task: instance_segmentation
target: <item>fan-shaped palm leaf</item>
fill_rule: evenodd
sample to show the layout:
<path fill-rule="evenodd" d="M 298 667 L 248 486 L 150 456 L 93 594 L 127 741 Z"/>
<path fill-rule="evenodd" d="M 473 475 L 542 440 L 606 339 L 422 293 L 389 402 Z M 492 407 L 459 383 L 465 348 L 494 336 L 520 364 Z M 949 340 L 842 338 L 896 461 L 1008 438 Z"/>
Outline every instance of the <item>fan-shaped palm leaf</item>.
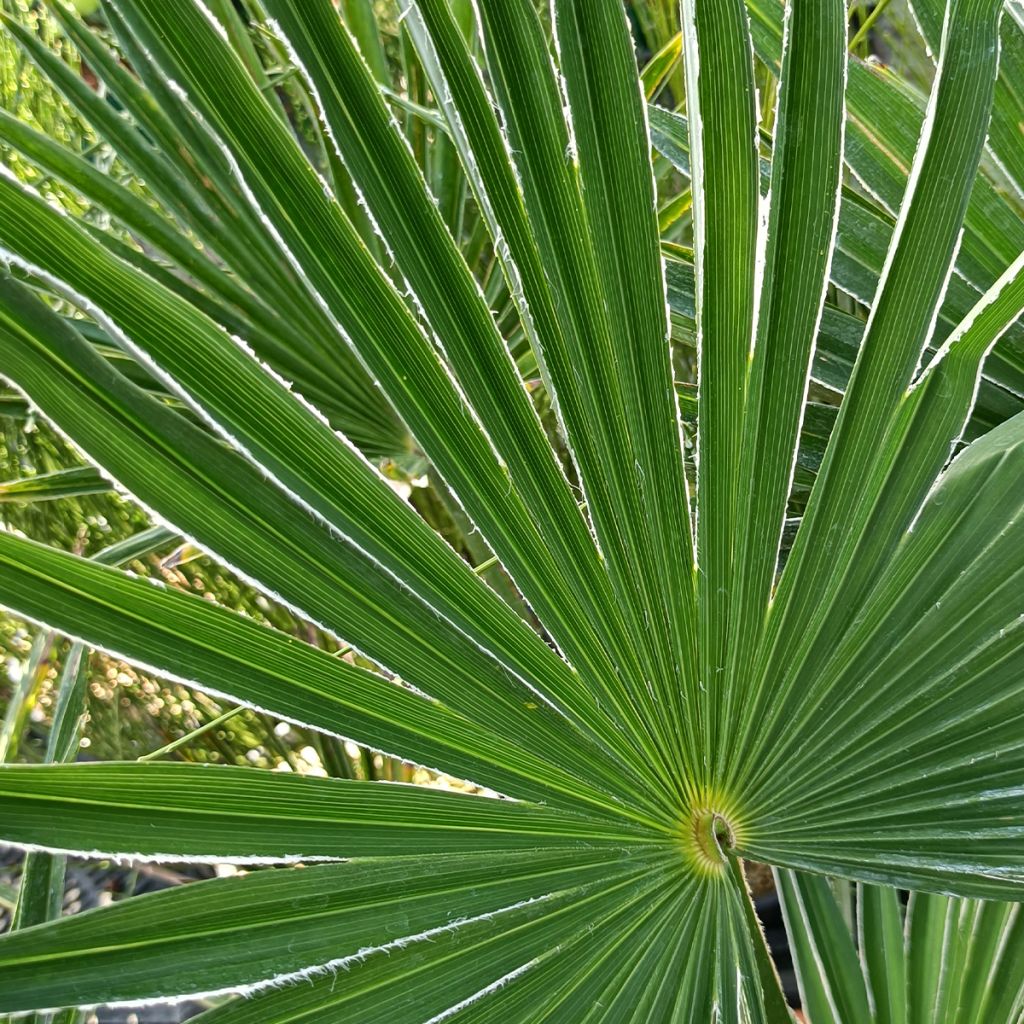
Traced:
<path fill-rule="evenodd" d="M 2 1009 L 18 1010 L 247 990 L 260 995 L 209 1010 L 206 1021 L 784 1021 L 786 1010 L 741 876 L 739 857 L 925 891 L 1012 900 L 1024 894 L 1021 715 L 1024 416 L 1004 421 L 950 460 L 972 409 L 983 359 L 1024 308 L 1024 259 L 1005 260 L 949 335 L 935 333 L 987 133 L 997 72 L 998 0 L 951 0 L 945 13 L 937 75 L 857 357 L 782 574 L 780 547 L 839 218 L 846 86 L 845 5 L 837 0 L 788 6 L 767 195 L 762 195 L 750 25 L 742 0 L 683 0 L 699 372 L 695 437 L 682 423 L 673 376 L 647 113 L 620 5 L 554 0 L 553 48 L 530 0 L 480 0 L 478 52 L 443 0 L 417 0 L 408 24 L 557 416 L 558 443 L 545 430 L 487 302 L 370 70 L 331 3 L 264 0 L 268 26 L 301 76 L 377 235 L 367 240 L 336 186 L 320 176 L 218 16 L 196 0 L 111 0 L 111 22 L 152 93 L 145 145 L 162 193 L 241 277 L 196 272 L 263 340 L 240 345 L 215 311 L 109 246 L 7 176 L 0 180 L 0 237 L 13 267 L 75 301 L 189 413 L 140 388 L 13 277 L 0 286 L 2 372 L 100 467 L 154 514 L 300 615 L 348 641 L 398 679 L 356 667 L 225 609 L 9 534 L 0 535 L 0 601 L 25 616 L 173 678 L 478 783 L 500 797 L 171 763 L 8 766 L 0 769 L 0 836 L 23 847 L 249 863 L 334 862 L 204 883 L 16 933 L 0 940 Z M 325 359 L 359 360 L 528 602 L 530 622 L 494 592 L 390 489 L 363 455 L 281 379 L 279 312 L 297 310 Z M 201 205 L 172 169 L 171 139 L 187 139 L 217 172 Z M 158 230 L 126 205 L 139 233 Z"/>

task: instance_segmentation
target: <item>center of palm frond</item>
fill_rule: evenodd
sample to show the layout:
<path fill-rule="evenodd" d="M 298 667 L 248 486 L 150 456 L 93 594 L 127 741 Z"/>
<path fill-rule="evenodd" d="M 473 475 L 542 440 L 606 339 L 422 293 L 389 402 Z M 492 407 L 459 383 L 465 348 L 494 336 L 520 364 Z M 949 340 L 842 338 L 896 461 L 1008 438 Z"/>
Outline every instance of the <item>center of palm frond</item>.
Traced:
<path fill-rule="evenodd" d="M 720 812 L 707 808 L 695 808 L 683 825 L 681 838 L 685 854 L 692 864 L 702 872 L 720 874 L 726 869 L 731 852 L 736 846 L 736 837 L 732 823 Z"/>

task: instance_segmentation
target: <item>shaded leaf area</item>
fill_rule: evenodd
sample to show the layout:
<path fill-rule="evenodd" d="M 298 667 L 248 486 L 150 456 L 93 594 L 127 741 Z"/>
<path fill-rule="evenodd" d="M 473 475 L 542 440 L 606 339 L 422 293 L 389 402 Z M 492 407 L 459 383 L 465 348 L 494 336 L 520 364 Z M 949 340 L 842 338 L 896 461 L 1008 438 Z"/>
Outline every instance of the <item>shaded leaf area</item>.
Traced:
<path fill-rule="evenodd" d="M 847 122 L 845 161 L 870 195 L 895 218 L 901 206 L 925 114 L 925 102 L 886 71 L 851 56 L 846 94 Z M 973 180 L 964 222 L 964 239 L 956 262 L 960 273 L 951 279 L 938 324 L 939 337 L 948 332 L 1024 247 L 1024 228 L 1018 196 L 999 188 L 984 174 Z M 1021 96 L 1011 84 L 1019 79 L 1020 46 L 1024 31 L 1012 12 L 1003 17 L 997 31 L 1000 46 L 1009 56 L 1000 62 L 993 100 L 994 121 L 1005 124 L 1008 117 L 1020 124 Z M 839 250 L 847 238 L 852 254 L 863 260 L 862 273 L 880 265 L 878 257 L 885 253 L 885 231 L 879 236 L 867 227 L 872 218 L 865 219 L 865 203 L 852 195 L 844 203 L 843 215 L 849 217 L 849 227 L 840 230 Z M 771 66 L 778 67 L 782 34 L 783 5 L 775 0 L 748 0 L 752 36 L 757 54 Z M 990 361 L 989 372 L 1017 395 L 1022 394 L 1022 329 L 1019 324 Z M 929 1 L 912 5 L 934 55 L 938 56 L 944 5 Z M 863 285 L 855 286 L 852 266 L 847 290 L 868 303 L 873 292 L 869 277 L 862 277 Z M 1006 144 L 1005 128 L 995 143 L 1000 158 L 1019 159 L 1019 145 Z M 949 4 L 951 25 L 972 17 L 965 4 Z M 998 18 L 1000 11 L 991 7 L 989 16 Z"/>
<path fill-rule="evenodd" d="M 782 871 L 778 877 L 804 1005 L 815 1022 L 891 1022 L 895 1024 L 979 1024 L 988 1020 L 1011 1021 L 1018 1017 L 1024 1002 L 1024 936 L 1019 905 L 913 893 L 905 905 L 898 891 L 871 886 L 843 887 L 835 893 L 822 878 Z M 848 911 L 856 905 L 856 922 L 852 930 Z"/>
<path fill-rule="evenodd" d="M 114 216 L 143 246 L 127 244 L 115 233 L 91 232 L 103 247 L 182 295 L 232 333 L 240 334 L 287 379 L 293 379 L 332 415 L 341 429 L 375 453 L 401 452 L 406 444 L 400 427 L 355 359 L 336 339 L 329 321 L 281 260 L 278 245 L 231 177 L 222 151 L 210 132 L 185 109 L 167 82 L 156 75 L 148 58 L 123 33 L 118 35 L 135 74 L 130 73 L 117 54 L 62 5 L 54 4 L 50 10 L 117 102 L 114 106 L 17 20 L 5 15 L 5 26 L 42 73 L 152 193 L 155 204 L 98 171 L 89 160 L 12 121 L 4 136 L 30 160 Z M 153 254 L 154 249 L 181 271 L 181 277 Z"/>
<path fill-rule="evenodd" d="M 894 225 L 893 217 L 852 189 L 844 186 L 830 279 L 836 287 L 869 304 L 876 290 Z M 1015 372 L 1006 368 L 1024 339 L 1019 323 L 1010 322 L 992 357 L 987 360 L 968 431 L 970 437 L 978 436 L 1022 409 L 1024 395 Z M 845 390 L 863 337 L 865 321 L 830 303 L 825 303 L 819 324 L 812 365 L 812 380 L 837 396 Z M 695 336 L 692 253 L 671 244 L 665 250 L 668 297 L 677 338 L 686 345 L 693 345 Z M 652 144 L 681 172 L 689 177 L 689 137 L 685 117 L 652 105 L 649 109 Z M 984 287 L 970 289 L 959 275 L 953 275 L 937 322 L 950 332 L 996 278 L 987 278 Z M 761 168 L 763 186 L 767 186 L 770 167 L 766 161 Z M 1003 219 L 1007 223 L 1017 220 L 1018 214 L 1007 212 Z M 932 341 L 935 347 L 943 340 L 941 331 Z"/>

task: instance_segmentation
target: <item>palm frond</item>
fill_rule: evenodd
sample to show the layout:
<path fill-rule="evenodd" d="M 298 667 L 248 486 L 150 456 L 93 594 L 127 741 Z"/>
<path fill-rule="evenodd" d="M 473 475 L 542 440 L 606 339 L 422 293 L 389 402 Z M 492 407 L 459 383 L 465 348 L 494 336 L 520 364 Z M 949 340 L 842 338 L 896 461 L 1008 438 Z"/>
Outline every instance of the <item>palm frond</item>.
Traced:
<path fill-rule="evenodd" d="M 1006 150 L 1020 24 L 995 0 L 949 0 L 942 12 L 935 81 L 923 111 L 912 92 L 847 55 L 846 4 L 683 0 L 686 117 L 649 106 L 622 7 L 555 0 L 549 21 L 530 0 L 418 1 L 385 39 L 367 2 L 248 2 L 249 27 L 232 4 L 179 0 L 109 0 L 103 33 L 61 10 L 60 23 L 120 105 L 117 109 L 15 21 L 9 32 L 146 186 L 104 178 L 85 157 L 6 117 L 11 145 L 117 220 L 116 233 L 62 211 L 11 174 L 0 176 L 0 350 L 4 376 L 97 467 L 35 488 L 114 482 L 161 522 L 295 616 L 360 652 L 358 665 L 231 609 L 14 534 L 0 532 L 0 603 L 23 617 L 170 679 L 469 782 L 474 792 L 173 762 L 0 766 L 0 837 L 27 849 L 275 866 L 48 922 L 0 938 L 0 1009 L 11 1012 L 243 993 L 206 1011 L 203 1024 L 255 1021 L 788 1021 L 789 1013 L 743 878 L 744 857 L 777 866 L 807 1008 L 820 1021 L 925 1021 L 923 1006 L 1011 1024 L 1020 1002 L 965 979 L 980 956 L 1012 988 L 1016 913 L 973 901 L 1022 899 L 1022 522 L 1024 435 L 1018 344 L 1024 300 L 1024 242 L 1016 201 L 979 168 Z M 489 556 L 476 570 L 389 485 L 378 460 L 413 458 Z M 824 873 L 859 883 L 865 971 L 825 881 Z M 662 239 L 658 191 L 685 178 L 693 247 L 680 245 L 682 216 Z M 900 907 L 871 884 L 913 888 L 906 959 L 894 949 Z M 644 28 L 667 54 L 655 78 L 675 76 L 671 20 L 662 12 Z M 777 109 L 763 116 L 755 88 L 768 69 L 778 77 Z M 975 928 L 969 941 L 949 938 L 954 916 Z M 503 569 L 503 589 L 483 578 L 490 563 Z M 917 12 L 930 39 L 938 7 Z"/>

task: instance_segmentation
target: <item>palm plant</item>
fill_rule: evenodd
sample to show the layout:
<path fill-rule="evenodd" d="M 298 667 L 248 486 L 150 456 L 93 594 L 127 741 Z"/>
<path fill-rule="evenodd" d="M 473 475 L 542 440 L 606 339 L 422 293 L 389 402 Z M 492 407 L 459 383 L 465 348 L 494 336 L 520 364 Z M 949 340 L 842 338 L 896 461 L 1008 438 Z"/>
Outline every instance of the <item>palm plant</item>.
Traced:
<path fill-rule="evenodd" d="M 989 910 L 976 899 L 1019 900 L 1024 882 L 1021 718 L 1024 418 L 1018 411 L 1024 267 L 1018 222 L 985 218 L 1014 206 L 979 170 L 993 109 L 1006 129 L 1019 96 L 997 62 L 1021 28 L 998 0 L 949 0 L 940 15 L 937 72 L 914 154 L 903 162 L 914 98 L 847 58 L 843 2 L 776 5 L 762 0 L 682 0 L 687 119 L 647 111 L 621 5 L 555 0 L 549 27 L 529 0 L 479 0 L 477 23 L 464 4 L 415 0 L 402 30 L 436 110 L 402 99 L 417 129 L 398 123 L 373 32 L 349 34 L 332 3 L 262 0 L 263 28 L 324 128 L 297 134 L 230 4 L 185 0 L 112 0 L 104 9 L 135 75 L 69 14 L 65 26 L 134 119 L 112 115 L 15 26 L 11 30 L 108 133 L 183 230 L 12 124 L 11 139 L 116 211 L 143 246 L 96 234 L 6 175 L 0 179 L 0 238 L 13 272 L 0 282 L 2 373 L 96 465 L 153 514 L 302 618 L 354 645 L 375 669 L 357 666 L 223 607 L 17 536 L 0 533 L 0 602 L 22 616 L 194 687 L 477 783 L 486 794 L 166 762 L 9 765 L 0 768 L 0 838 L 26 848 L 274 866 L 27 928 L 0 939 L 0 1010 L 14 1011 L 245 992 L 206 1011 L 202 1021 L 785 1021 L 790 1019 L 742 877 L 743 858 L 778 866 L 807 1003 L 817 1021 L 1020 1020 L 1024 967 L 1016 910 Z M 952 959 L 941 933 L 922 962 L 862 944 L 869 970 L 855 996 L 854 947 L 835 931 L 827 902 L 803 916 L 821 874 L 956 897 L 1000 985 L 999 1002 L 948 992 Z M 410 448 L 429 463 L 515 584 L 518 601 L 490 587 L 398 496 L 366 458 Z M 694 249 L 661 251 L 650 142 L 691 181 Z M 769 154 L 759 138 L 754 53 L 780 76 Z M 894 892 L 861 898 L 867 936 L 898 934 L 901 910 Z M 697 350 L 697 390 L 676 394 L 669 317 Z M 466 225 L 430 186 L 456 179 L 471 193 L 475 223 Z M 469 261 L 477 232 L 505 278 L 490 293 Z M 434 135 L 462 169 L 432 179 L 420 158 Z M 508 298 L 527 356 L 495 321 L 496 295 Z M 36 294 L 41 288 L 74 302 L 87 319 L 63 317 Z M 1020 172 L 998 131 L 989 147 L 1012 182 Z M 838 305 L 839 293 L 871 303 L 865 324 Z M 844 159 L 877 202 L 842 184 Z M 540 393 L 554 410 L 555 430 L 537 414 Z"/>

